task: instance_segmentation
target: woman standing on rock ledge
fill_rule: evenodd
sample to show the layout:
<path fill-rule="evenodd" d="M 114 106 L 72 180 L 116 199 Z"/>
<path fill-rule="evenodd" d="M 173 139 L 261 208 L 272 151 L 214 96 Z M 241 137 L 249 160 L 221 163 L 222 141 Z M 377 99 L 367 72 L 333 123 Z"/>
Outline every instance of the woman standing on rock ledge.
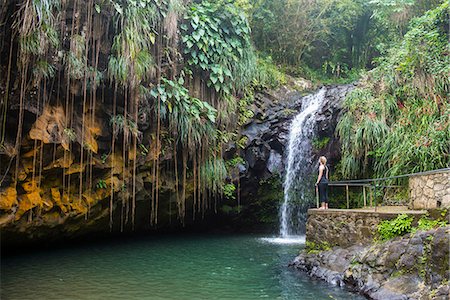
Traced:
<path fill-rule="evenodd" d="M 320 202 L 321 202 L 321 207 L 318 209 L 328 209 L 328 181 L 329 171 L 327 166 L 326 165 L 327 160 L 326 157 L 322 156 L 319 159 L 319 173 L 317 181 L 315 185 L 316 185 L 316 190 L 318 190 Z M 325 177 L 324 174 L 324 169 L 325 171 Z"/>

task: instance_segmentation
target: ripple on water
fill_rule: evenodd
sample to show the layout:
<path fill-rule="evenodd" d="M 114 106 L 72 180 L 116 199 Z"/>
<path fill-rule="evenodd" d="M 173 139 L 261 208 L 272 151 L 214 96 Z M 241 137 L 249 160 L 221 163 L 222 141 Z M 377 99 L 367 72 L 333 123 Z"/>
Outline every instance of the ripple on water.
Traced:
<path fill-rule="evenodd" d="M 305 244 L 305 236 L 303 235 L 301 236 L 297 236 L 281 237 L 261 238 L 260 239 L 261 241 L 273 244 Z"/>

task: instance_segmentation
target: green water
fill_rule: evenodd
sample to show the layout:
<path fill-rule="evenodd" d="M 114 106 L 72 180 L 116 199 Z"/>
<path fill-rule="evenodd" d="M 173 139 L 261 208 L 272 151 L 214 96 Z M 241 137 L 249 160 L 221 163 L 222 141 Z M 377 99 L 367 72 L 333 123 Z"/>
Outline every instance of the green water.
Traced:
<path fill-rule="evenodd" d="M 190 235 L 131 239 L 97 243 L 68 248 L 16 255 L 2 258 L 1 267 L 1 299 L 169 299 L 316 299 L 365 299 L 339 288 L 309 278 L 305 275 L 286 266 L 303 245 L 272 244 L 255 236 L 194 236 Z"/>

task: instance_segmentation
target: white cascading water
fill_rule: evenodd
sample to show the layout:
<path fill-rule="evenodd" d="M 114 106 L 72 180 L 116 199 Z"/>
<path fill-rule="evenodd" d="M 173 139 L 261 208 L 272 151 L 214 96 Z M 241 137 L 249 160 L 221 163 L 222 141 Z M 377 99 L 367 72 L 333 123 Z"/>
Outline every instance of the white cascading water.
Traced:
<path fill-rule="evenodd" d="M 294 118 L 291 124 L 290 129 L 287 152 L 286 169 L 284 184 L 284 201 L 280 209 L 280 234 L 282 238 L 286 239 L 297 236 L 301 233 L 301 226 L 304 226 L 306 208 L 314 197 L 310 192 L 311 188 L 312 161 L 311 160 L 311 139 L 313 138 L 315 121 L 315 115 L 325 100 L 326 88 L 322 88 L 316 93 L 302 98 L 302 105 L 300 113 Z"/>

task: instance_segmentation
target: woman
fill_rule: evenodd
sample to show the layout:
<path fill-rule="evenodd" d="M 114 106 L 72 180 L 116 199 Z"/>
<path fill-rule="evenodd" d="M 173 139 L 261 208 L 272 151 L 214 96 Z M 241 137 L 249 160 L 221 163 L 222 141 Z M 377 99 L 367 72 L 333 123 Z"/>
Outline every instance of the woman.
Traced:
<path fill-rule="evenodd" d="M 329 171 L 327 166 L 326 165 L 327 160 L 326 157 L 322 156 L 319 159 L 319 173 L 317 181 L 315 185 L 316 185 L 316 190 L 318 190 L 320 202 L 321 202 L 321 207 L 318 209 L 328 209 L 328 181 Z"/>

